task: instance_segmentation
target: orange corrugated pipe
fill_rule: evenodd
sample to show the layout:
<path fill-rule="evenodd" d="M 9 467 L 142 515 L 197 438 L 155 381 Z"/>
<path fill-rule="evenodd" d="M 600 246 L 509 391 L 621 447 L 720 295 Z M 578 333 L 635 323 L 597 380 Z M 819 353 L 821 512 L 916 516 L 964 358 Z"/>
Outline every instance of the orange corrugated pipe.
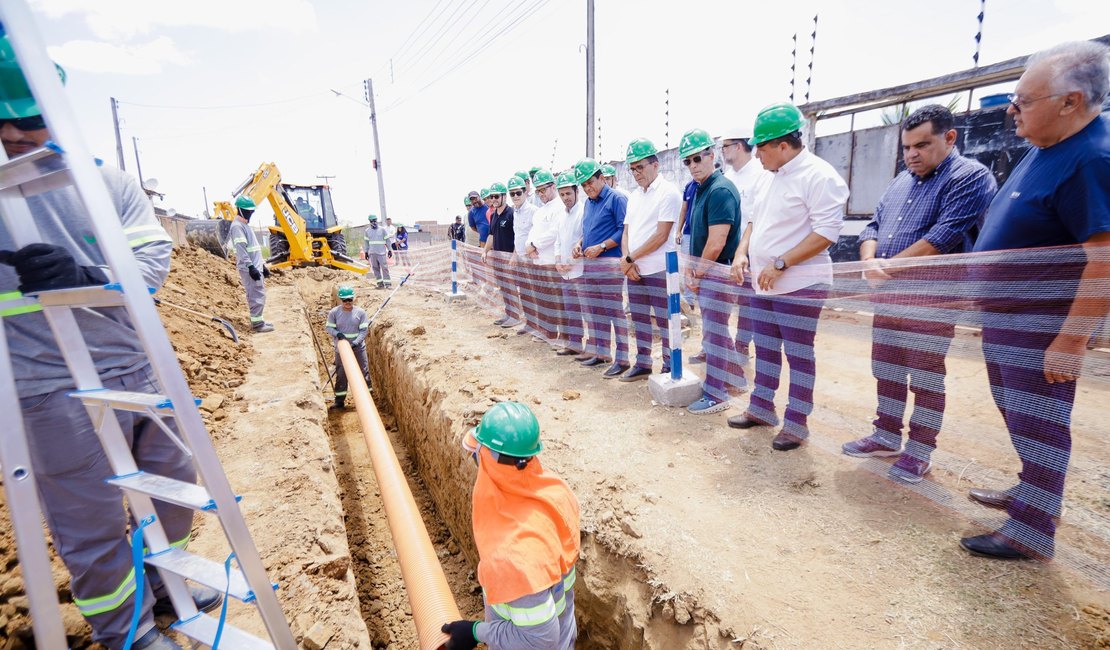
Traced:
<path fill-rule="evenodd" d="M 349 393 L 353 398 L 370 454 L 409 599 L 421 650 L 441 650 L 449 637 L 440 631 L 442 625 L 462 618 L 422 519 L 378 412 L 366 385 L 351 347 L 346 340 L 339 339 L 338 351 L 349 381 Z"/>

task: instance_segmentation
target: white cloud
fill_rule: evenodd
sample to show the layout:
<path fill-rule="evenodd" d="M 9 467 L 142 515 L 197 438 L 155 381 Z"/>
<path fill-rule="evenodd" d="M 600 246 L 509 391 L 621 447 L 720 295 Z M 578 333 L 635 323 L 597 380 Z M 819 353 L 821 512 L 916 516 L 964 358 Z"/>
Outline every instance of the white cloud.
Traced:
<path fill-rule="evenodd" d="M 170 37 L 162 36 L 144 44 L 128 45 L 116 45 L 111 43 L 82 40 L 74 40 L 57 47 L 48 48 L 50 56 L 63 67 L 102 73 L 108 73 L 132 75 L 151 75 L 161 73 L 164 64 L 186 65 L 190 62 L 188 56 L 179 50 Z"/>
<path fill-rule="evenodd" d="M 315 10 L 308 0 L 101 0 L 94 2 L 87 0 L 33 0 L 34 9 L 54 20 L 69 15 L 83 16 L 94 35 L 107 40 L 125 39 L 150 32 L 161 27 L 203 27 L 232 32 L 258 30 L 297 31 L 316 31 L 317 19 Z"/>

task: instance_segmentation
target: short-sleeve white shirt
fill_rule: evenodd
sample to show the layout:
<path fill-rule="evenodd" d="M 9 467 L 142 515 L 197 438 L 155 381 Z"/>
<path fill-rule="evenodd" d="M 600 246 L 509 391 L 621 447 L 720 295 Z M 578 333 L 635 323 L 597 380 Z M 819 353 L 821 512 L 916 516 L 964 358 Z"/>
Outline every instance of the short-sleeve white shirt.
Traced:
<path fill-rule="evenodd" d="M 668 222 L 672 224 L 671 232 L 660 247 L 654 251 L 634 260 L 641 275 L 652 275 L 666 271 L 665 253 L 675 250 L 673 234 L 673 224 L 677 221 L 682 203 L 681 194 L 675 185 L 660 174 L 646 190 L 638 186 L 629 194 L 625 220 L 625 225 L 629 254 L 641 246 L 656 233 L 659 223 Z"/>

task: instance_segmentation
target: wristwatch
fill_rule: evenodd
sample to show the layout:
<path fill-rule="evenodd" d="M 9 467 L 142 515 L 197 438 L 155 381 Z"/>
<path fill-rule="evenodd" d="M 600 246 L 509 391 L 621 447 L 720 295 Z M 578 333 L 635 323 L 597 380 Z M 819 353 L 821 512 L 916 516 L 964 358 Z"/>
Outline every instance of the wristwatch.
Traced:
<path fill-rule="evenodd" d="M 602 247 L 603 251 L 607 251 L 608 249 L 607 241 L 602 241 L 599 245 Z"/>
<path fill-rule="evenodd" d="M 630 255 L 626 255 L 625 257 L 625 261 L 630 264 L 634 263 L 634 259 Z"/>
<path fill-rule="evenodd" d="M 773 265 L 775 270 L 782 271 L 787 270 L 788 266 L 785 260 L 781 257 L 773 257 Z"/>

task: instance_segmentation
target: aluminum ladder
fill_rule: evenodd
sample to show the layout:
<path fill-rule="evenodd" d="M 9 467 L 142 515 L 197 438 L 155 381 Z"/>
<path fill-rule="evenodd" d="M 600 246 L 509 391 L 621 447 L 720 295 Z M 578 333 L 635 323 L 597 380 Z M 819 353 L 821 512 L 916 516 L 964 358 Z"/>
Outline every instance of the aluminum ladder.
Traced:
<path fill-rule="evenodd" d="M 71 395 L 84 403 L 115 476 L 108 481 L 121 489 L 136 522 L 155 515 L 154 500 L 190 508 L 217 517 L 240 566 L 225 572 L 225 565 L 171 546 L 157 518 L 144 529 L 145 563 L 159 572 L 178 617 L 172 629 L 211 647 L 217 634 L 219 619 L 197 611 L 186 584 L 186 578 L 257 606 L 269 638 L 264 640 L 226 623 L 220 632 L 220 648 L 295 650 L 297 646 L 241 512 L 175 354 L 132 253 L 96 161 L 88 153 L 54 67 L 37 32 L 29 8 L 23 0 L 5 0 L 0 6 L 0 17 L 54 140 L 45 147 L 10 160 L 0 150 L 0 217 L 19 248 L 42 239 L 25 198 L 48 191 L 72 185 L 87 210 L 96 241 L 115 280 L 112 284 L 42 292 L 20 298 L 29 309 L 42 308 L 77 389 Z M 67 648 L 42 529 L 41 511 L 12 368 L 7 336 L 0 336 L 0 450 L 0 463 L 33 621 L 36 647 L 46 650 Z M 73 311 L 73 309 L 117 307 L 125 308 L 164 394 L 153 395 L 104 389 Z M 203 486 L 140 472 L 115 415 L 118 410 L 145 414 L 192 459 Z M 164 422 L 171 417 L 176 423 L 180 438 Z"/>

